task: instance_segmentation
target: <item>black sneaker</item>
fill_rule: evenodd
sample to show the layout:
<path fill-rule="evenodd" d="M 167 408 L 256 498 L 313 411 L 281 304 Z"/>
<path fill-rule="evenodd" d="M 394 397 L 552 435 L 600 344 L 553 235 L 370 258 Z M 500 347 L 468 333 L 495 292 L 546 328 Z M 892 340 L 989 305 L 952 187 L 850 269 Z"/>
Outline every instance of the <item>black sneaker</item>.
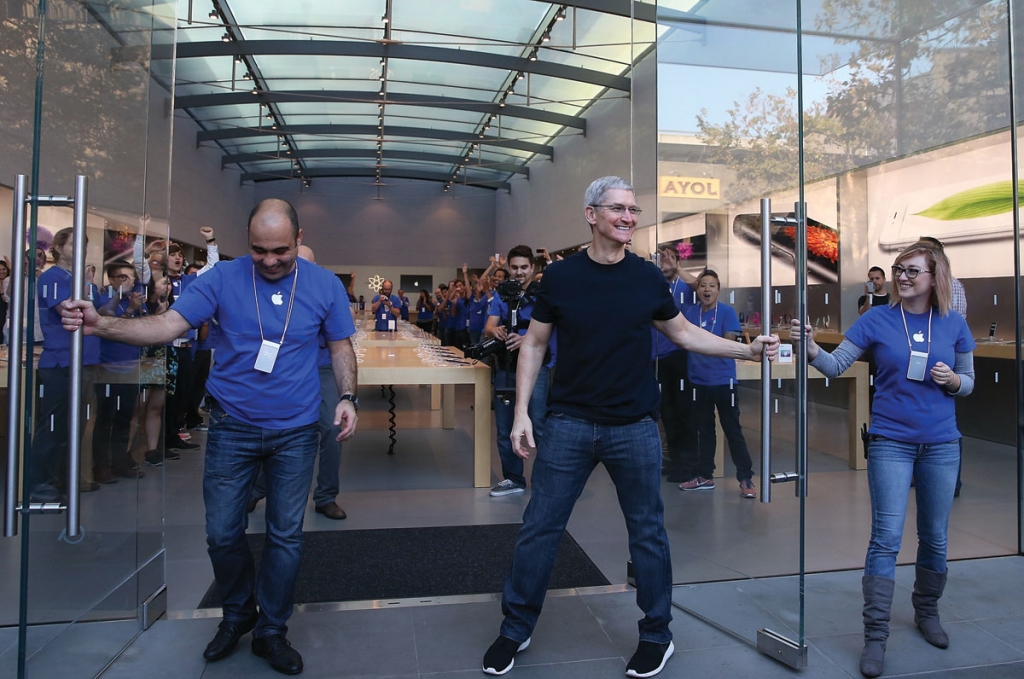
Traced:
<path fill-rule="evenodd" d="M 188 450 L 195 450 L 200 448 L 199 444 L 194 444 L 176 437 L 165 442 L 165 447 L 169 452 L 171 449 Z M 174 459 L 173 457 L 168 459 Z"/>
<path fill-rule="evenodd" d="M 521 485 L 510 479 L 505 479 L 490 489 L 489 494 L 492 497 L 500 497 L 508 495 L 521 493 L 525 492 L 525 486 Z"/>
<path fill-rule="evenodd" d="M 159 450 L 154 449 L 145 453 L 144 460 L 146 465 L 158 467 L 163 465 L 164 461 L 162 456 Z"/>
<path fill-rule="evenodd" d="M 632 677 L 650 677 L 656 675 L 662 671 L 667 661 L 674 654 L 674 645 L 671 641 L 665 645 L 647 641 L 640 641 L 637 649 L 627 665 L 626 675 Z"/>
<path fill-rule="evenodd" d="M 530 644 L 530 638 L 521 643 L 500 635 L 487 651 L 484 656 L 482 670 L 486 673 L 492 675 L 503 675 L 514 667 L 514 659 L 516 654 L 526 649 Z"/>

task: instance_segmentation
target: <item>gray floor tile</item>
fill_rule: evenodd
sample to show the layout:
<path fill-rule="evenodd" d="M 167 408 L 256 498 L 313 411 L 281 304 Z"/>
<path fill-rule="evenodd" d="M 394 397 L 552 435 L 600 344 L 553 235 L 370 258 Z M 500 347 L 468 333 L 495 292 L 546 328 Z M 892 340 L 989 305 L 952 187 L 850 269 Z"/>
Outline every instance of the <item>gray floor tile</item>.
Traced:
<path fill-rule="evenodd" d="M 976 626 L 999 639 L 1019 650 L 1024 651 L 1024 615 L 986 620 L 978 620 L 972 621 Z"/>

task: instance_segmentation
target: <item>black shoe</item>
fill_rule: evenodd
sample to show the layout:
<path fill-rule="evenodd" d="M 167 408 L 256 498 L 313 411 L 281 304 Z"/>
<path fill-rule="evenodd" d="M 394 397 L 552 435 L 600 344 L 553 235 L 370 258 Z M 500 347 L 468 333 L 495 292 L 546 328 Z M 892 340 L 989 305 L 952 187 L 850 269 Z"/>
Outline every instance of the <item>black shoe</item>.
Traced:
<path fill-rule="evenodd" d="M 303 662 L 300 653 L 293 649 L 285 637 L 281 635 L 273 635 L 263 638 L 254 638 L 251 645 L 252 653 L 257 656 L 267 659 L 273 669 L 281 674 L 293 675 L 301 673 L 303 669 Z"/>
<path fill-rule="evenodd" d="M 671 641 L 665 645 L 641 640 L 635 653 L 627 665 L 626 676 L 643 678 L 653 676 L 661 672 L 668 660 L 674 654 L 674 645 Z"/>
<path fill-rule="evenodd" d="M 176 437 L 174 440 L 168 440 L 165 444 L 165 449 L 194 450 L 199 449 L 200 445 L 184 441 Z M 176 458 L 167 458 L 171 460 Z"/>
<path fill-rule="evenodd" d="M 234 649 L 241 637 L 253 630 L 256 624 L 257 618 L 254 614 L 250 619 L 241 621 L 221 621 L 216 634 L 204 651 L 203 656 L 207 661 L 216 661 L 227 657 Z"/>
<path fill-rule="evenodd" d="M 264 497 L 260 497 L 250 496 L 247 502 L 246 512 L 251 513 L 255 510 L 258 504 Z"/>
<path fill-rule="evenodd" d="M 347 515 L 343 509 L 335 502 L 331 502 L 326 504 L 317 506 L 315 508 L 315 512 L 325 516 L 330 519 L 337 520 L 342 520 L 347 518 Z"/>
<path fill-rule="evenodd" d="M 163 465 L 164 461 L 163 456 L 159 450 L 154 449 L 146 452 L 144 456 L 144 461 L 146 465 L 158 467 Z"/>
<path fill-rule="evenodd" d="M 485 653 L 482 668 L 483 672 L 492 675 L 503 675 L 514 667 L 514 659 L 516 654 L 526 649 L 530 643 L 530 638 L 521 643 L 500 635 Z"/>
<path fill-rule="evenodd" d="M 64 495 L 54 484 L 38 484 L 33 488 L 30 494 L 30 503 L 57 503 L 66 504 L 66 499 Z"/>

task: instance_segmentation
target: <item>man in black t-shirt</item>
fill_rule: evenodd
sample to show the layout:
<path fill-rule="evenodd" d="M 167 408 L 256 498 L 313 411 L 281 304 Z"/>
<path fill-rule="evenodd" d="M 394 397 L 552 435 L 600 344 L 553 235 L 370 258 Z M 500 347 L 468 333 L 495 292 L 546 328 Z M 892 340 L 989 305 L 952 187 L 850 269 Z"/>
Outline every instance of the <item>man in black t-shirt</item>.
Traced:
<path fill-rule="evenodd" d="M 860 297 L 857 304 L 859 314 L 864 314 L 874 306 L 888 305 L 890 297 L 886 287 L 886 279 L 884 270 L 876 266 L 869 268 L 869 282 L 865 286 L 865 294 Z"/>
<path fill-rule="evenodd" d="M 627 677 L 650 677 L 660 672 L 675 649 L 670 639 L 672 571 L 661 496 L 661 444 L 657 426 L 659 395 L 651 354 L 651 325 L 684 349 L 712 355 L 760 360 L 762 352 L 771 357 L 777 353 L 778 336 L 756 338 L 749 346 L 728 341 L 693 326 L 681 316 L 657 267 L 625 250 L 640 216 L 631 185 L 619 177 L 605 177 L 594 181 L 586 191 L 584 214 L 594 237 L 590 248 L 546 268 L 527 334 L 521 344 L 516 383 L 517 394 L 531 394 L 553 331 L 557 331 L 558 366 L 551 385 L 544 440 L 532 470 L 533 491 L 517 541 L 512 568 L 503 592 L 501 634 L 484 655 L 483 672 L 500 675 L 513 668 L 515 654 L 527 648 L 542 606 L 556 552 L 571 512 L 596 464 L 603 463 L 615 485 L 627 528 L 637 590 L 637 603 L 646 616 L 639 623 L 640 644 L 627 666 Z M 511 436 L 514 453 L 528 459 L 535 441 L 526 398 L 517 398 Z"/>

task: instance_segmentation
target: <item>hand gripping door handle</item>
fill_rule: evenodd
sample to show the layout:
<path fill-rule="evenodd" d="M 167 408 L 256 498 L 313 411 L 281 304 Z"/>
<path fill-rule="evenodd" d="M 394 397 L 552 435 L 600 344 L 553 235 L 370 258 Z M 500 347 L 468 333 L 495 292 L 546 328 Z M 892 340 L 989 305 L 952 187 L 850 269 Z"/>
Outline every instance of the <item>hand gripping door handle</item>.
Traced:
<path fill-rule="evenodd" d="M 6 480 L 4 502 L 4 537 L 13 537 L 17 535 L 18 526 L 17 517 L 20 446 L 22 429 L 24 422 L 21 411 L 21 399 L 24 380 L 22 361 L 24 339 L 25 297 L 26 290 L 24 258 L 26 235 L 27 175 L 17 175 L 14 184 L 11 257 L 9 292 L 10 297 L 8 371 L 8 416 Z"/>
<path fill-rule="evenodd" d="M 771 503 L 771 362 L 762 357 L 761 366 L 761 487 L 760 502 Z M 761 290 L 760 335 L 768 335 L 771 331 L 771 279 L 771 199 L 764 198 L 760 200 L 761 214 Z"/>

